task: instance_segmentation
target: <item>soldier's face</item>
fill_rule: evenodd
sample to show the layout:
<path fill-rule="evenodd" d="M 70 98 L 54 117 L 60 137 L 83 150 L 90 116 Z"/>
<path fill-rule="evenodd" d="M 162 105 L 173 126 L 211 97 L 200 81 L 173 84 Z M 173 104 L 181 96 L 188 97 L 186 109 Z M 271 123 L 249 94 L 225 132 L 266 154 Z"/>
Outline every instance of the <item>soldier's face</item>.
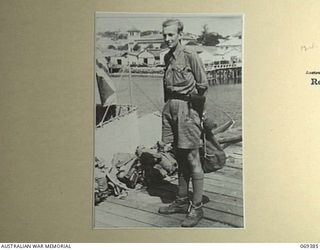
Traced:
<path fill-rule="evenodd" d="M 180 33 L 178 33 L 178 26 L 175 24 L 168 26 L 163 28 L 163 34 L 164 40 L 166 44 L 170 49 L 175 48 L 177 44 L 178 44 L 181 37 Z"/>

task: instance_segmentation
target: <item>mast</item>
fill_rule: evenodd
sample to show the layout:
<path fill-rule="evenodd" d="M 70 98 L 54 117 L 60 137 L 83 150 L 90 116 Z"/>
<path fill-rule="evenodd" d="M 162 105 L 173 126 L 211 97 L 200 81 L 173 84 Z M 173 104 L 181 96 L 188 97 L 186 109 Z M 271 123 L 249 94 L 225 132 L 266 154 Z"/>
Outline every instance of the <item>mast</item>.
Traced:
<path fill-rule="evenodd" d="M 133 104 L 132 99 L 132 83 L 131 72 L 130 61 L 128 62 L 129 74 L 129 83 L 130 97 L 130 105 L 132 105 Z"/>

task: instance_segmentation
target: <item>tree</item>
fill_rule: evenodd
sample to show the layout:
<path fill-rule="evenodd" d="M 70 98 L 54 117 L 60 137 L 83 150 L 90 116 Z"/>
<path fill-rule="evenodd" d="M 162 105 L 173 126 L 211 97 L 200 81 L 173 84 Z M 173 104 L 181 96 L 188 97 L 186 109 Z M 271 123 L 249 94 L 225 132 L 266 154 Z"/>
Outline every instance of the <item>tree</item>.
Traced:
<path fill-rule="evenodd" d="M 203 29 L 201 33 L 201 34 L 198 39 L 197 39 L 199 43 L 203 44 L 205 40 L 205 38 L 209 32 L 209 29 L 207 24 L 204 24 L 202 27 Z"/>
<path fill-rule="evenodd" d="M 115 51 L 116 47 L 112 45 L 110 45 L 106 48 L 110 49 L 114 49 Z"/>
<path fill-rule="evenodd" d="M 128 35 L 126 34 L 119 34 L 117 38 L 120 39 L 127 39 L 128 37 Z"/>
<path fill-rule="evenodd" d="M 207 24 L 205 24 L 201 27 L 203 28 L 202 35 L 204 35 L 204 36 L 208 34 L 209 33 L 209 29 Z"/>
<path fill-rule="evenodd" d="M 209 34 L 209 29 L 207 24 L 205 24 L 201 27 L 203 27 L 202 33 L 201 34 L 197 40 L 197 41 L 203 45 L 208 46 L 214 46 L 218 44 L 219 44 L 219 39 L 223 39 L 224 37 L 217 33 L 213 32 L 210 32 Z"/>
<path fill-rule="evenodd" d="M 138 44 L 135 44 L 133 47 L 133 51 L 139 51 L 141 48 L 142 47 Z"/>
<path fill-rule="evenodd" d="M 214 33 L 210 33 L 206 35 L 202 44 L 208 46 L 214 46 L 218 44 L 219 44 L 219 40 L 220 36 Z"/>

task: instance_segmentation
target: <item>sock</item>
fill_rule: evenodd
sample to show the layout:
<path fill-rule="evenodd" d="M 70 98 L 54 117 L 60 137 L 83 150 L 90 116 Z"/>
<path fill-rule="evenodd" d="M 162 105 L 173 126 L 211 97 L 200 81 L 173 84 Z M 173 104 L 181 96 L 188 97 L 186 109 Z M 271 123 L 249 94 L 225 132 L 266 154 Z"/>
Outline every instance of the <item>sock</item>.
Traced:
<path fill-rule="evenodd" d="M 203 190 L 203 182 L 204 176 L 203 172 L 201 173 L 193 173 L 192 176 L 193 194 L 192 201 L 194 205 L 197 205 L 202 202 Z"/>
<path fill-rule="evenodd" d="M 188 197 L 189 184 L 190 176 L 186 175 L 188 174 L 179 173 L 178 180 L 179 185 L 178 188 L 178 197 L 183 198 Z"/>

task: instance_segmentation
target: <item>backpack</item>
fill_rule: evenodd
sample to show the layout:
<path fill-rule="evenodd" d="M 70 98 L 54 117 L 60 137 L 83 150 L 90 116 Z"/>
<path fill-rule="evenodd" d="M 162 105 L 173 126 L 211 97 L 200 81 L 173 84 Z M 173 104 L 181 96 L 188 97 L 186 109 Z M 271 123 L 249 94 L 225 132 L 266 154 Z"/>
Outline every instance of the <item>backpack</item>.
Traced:
<path fill-rule="evenodd" d="M 135 155 L 127 153 L 117 153 L 113 155 L 112 163 L 118 170 L 117 177 L 121 182 L 125 183 L 128 188 L 134 189 L 139 181 L 141 181 L 141 171 L 139 171 L 138 162 L 137 158 Z"/>
<path fill-rule="evenodd" d="M 166 176 L 172 175 L 176 172 L 178 167 L 177 162 L 174 156 L 168 149 L 164 149 L 164 145 L 160 145 L 158 141 L 157 146 L 151 148 L 147 148 L 143 146 L 138 146 L 136 150 L 136 156 L 137 156 L 144 174 L 144 181 L 147 185 L 161 182 Z"/>
<path fill-rule="evenodd" d="M 223 167 L 226 162 L 226 155 L 213 134 L 211 131 L 204 131 L 203 141 L 203 146 L 199 149 L 200 155 L 200 159 L 204 173 L 207 173 L 214 172 L 223 168 Z"/>
<path fill-rule="evenodd" d="M 113 194 L 113 195 L 121 197 L 126 192 L 122 192 L 127 189 L 124 184 L 120 182 L 117 178 L 117 176 L 118 170 L 113 166 L 107 164 L 102 158 L 96 157 L 95 158 L 95 167 L 94 171 L 95 185 L 95 189 L 94 193 L 95 197 L 95 205 L 96 205 L 105 200 L 109 195 Z"/>

